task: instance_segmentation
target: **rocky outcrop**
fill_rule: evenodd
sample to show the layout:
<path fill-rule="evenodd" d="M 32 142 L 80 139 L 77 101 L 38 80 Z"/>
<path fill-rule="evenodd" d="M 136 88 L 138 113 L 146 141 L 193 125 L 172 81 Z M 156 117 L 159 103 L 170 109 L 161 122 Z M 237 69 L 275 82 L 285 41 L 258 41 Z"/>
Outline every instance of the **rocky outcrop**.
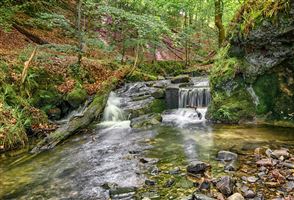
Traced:
<path fill-rule="evenodd" d="M 239 18 L 236 18 L 234 25 L 231 29 L 230 41 L 228 46 L 221 50 L 210 77 L 212 94 L 213 99 L 207 115 L 210 120 L 228 123 L 238 123 L 256 118 L 274 121 L 281 121 L 288 122 L 287 126 L 294 124 L 294 45 L 294 2 L 290 0 L 281 1 L 279 8 L 275 7 L 275 2 L 272 2 L 268 5 L 266 13 L 260 10 L 266 2 L 261 0 L 253 2 L 251 5 L 244 5 L 240 11 Z M 261 14 L 253 17 L 253 13 L 259 13 Z M 249 8 L 253 12 L 246 12 Z M 248 21 L 243 19 L 253 19 Z M 267 13 L 273 13 L 271 16 Z"/>

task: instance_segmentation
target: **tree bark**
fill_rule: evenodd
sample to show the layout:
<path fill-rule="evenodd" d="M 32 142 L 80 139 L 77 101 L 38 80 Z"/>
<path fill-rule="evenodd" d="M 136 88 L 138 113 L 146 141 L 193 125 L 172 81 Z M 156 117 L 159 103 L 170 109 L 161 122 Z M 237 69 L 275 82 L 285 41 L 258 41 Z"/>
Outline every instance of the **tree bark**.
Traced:
<path fill-rule="evenodd" d="M 221 0 L 215 0 L 215 24 L 218 29 L 218 39 L 219 47 L 220 49 L 225 39 L 225 29 L 223 23 L 222 16 L 223 18 L 223 1 Z"/>
<path fill-rule="evenodd" d="M 48 42 L 45 40 L 44 40 L 37 36 L 29 32 L 23 28 L 16 24 L 13 24 L 13 27 L 19 32 L 25 36 L 30 40 L 35 43 L 40 45 L 49 44 L 49 42 Z"/>
<path fill-rule="evenodd" d="M 77 7 L 77 24 L 78 40 L 78 63 L 79 67 L 81 65 L 82 55 L 83 47 L 82 40 L 82 36 L 81 19 L 81 14 L 82 0 L 78 0 Z"/>

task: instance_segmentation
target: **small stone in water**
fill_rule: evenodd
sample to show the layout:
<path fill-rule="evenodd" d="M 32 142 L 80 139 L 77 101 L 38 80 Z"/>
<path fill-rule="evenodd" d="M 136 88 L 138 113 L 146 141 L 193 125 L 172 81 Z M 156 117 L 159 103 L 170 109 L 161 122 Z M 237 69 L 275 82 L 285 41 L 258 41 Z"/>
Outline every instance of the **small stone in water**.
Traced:
<path fill-rule="evenodd" d="M 286 158 L 288 158 L 290 154 L 289 154 L 288 150 L 289 151 L 288 149 L 282 149 L 278 150 L 274 150 L 272 153 L 272 157 L 277 158 L 278 159 L 282 156 Z"/>
<path fill-rule="evenodd" d="M 217 160 L 226 161 L 228 161 L 237 160 L 238 156 L 237 154 L 229 151 L 219 151 L 218 153 Z"/>
<path fill-rule="evenodd" d="M 225 177 L 221 177 L 219 181 L 217 182 L 216 186 L 219 191 L 226 196 L 228 196 L 232 194 L 233 193 L 234 183 L 233 179 L 232 178 L 228 176 L 223 176 Z"/>
<path fill-rule="evenodd" d="M 193 196 L 193 200 L 216 200 L 214 199 L 202 194 L 194 193 Z"/>
<path fill-rule="evenodd" d="M 258 179 L 257 177 L 251 176 L 252 177 L 248 177 L 247 180 L 247 181 L 251 183 L 255 183 Z"/>
<path fill-rule="evenodd" d="M 153 180 L 147 180 L 149 179 L 145 180 L 145 184 L 149 186 L 153 186 L 157 183 Z"/>
<path fill-rule="evenodd" d="M 243 196 L 239 193 L 235 193 L 229 197 L 228 198 L 227 200 L 245 200 Z"/>
<path fill-rule="evenodd" d="M 203 174 L 204 174 L 205 171 L 210 168 L 210 165 L 201 161 L 193 161 L 188 165 L 187 170 L 187 172 L 192 175 Z"/>
<path fill-rule="evenodd" d="M 165 187 L 171 187 L 175 182 L 175 180 L 174 179 L 170 179 L 165 183 Z"/>
<path fill-rule="evenodd" d="M 263 159 L 258 161 L 255 163 L 259 166 L 273 166 L 272 160 L 270 159 Z"/>
<path fill-rule="evenodd" d="M 169 174 L 173 175 L 180 174 L 180 169 L 181 168 L 177 167 L 174 169 L 169 171 Z"/>
<path fill-rule="evenodd" d="M 246 198 L 250 198 L 248 199 L 253 198 L 256 196 L 255 192 L 251 190 L 248 190 L 244 192 L 244 197 Z"/>

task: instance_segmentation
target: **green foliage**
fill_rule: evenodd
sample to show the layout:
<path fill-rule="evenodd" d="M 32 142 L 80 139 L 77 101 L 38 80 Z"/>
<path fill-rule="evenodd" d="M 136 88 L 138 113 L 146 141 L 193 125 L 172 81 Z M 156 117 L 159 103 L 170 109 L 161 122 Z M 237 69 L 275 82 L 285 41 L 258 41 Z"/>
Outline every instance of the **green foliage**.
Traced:
<path fill-rule="evenodd" d="M 174 76 L 180 75 L 186 69 L 185 64 L 184 62 L 176 61 L 156 61 L 158 62 L 150 63 L 143 63 L 137 67 L 142 71 L 142 72 L 156 76 L 160 75 L 163 76 L 167 75 Z"/>
<path fill-rule="evenodd" d="M 227 46 L 219 50 L 214 65 L 214 67 L 212 68 L 210 77 L 211 85 L 216 86 L 220 84 L 224 83 L 235 78 L 237 74 L 241 74 L 245 70 L 248 65 L 245 60 L 240 59 L 235 57 L 229 57 L 228 54 L 228 50 L 230 49 L 230 45 L 227 45 Z"/>
<path fill-rule="evenodd" d="M 165 100 L 161 99 L 156 99 L 151 103 L 150 108 L 152 113 L 162 113 L 165 109 L 166 111 L 167 106 Z"/>

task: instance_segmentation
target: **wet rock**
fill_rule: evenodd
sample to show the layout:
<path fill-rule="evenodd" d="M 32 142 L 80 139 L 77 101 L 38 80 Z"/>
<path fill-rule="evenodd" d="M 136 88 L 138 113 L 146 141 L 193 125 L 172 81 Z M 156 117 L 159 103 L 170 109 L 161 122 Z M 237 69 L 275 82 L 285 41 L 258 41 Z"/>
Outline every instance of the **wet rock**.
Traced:
<path fill-rule="evenodd" d="M 225 177 L 221 177 L 217 182 L 216 186 L 219 191 L 226 196 L 228 196 L 232 194 L 233 193 L 234 185 L 234 180 L 229 176 L 223 176 Z"/>
<path fill-rule="evenodd" d="M 161 76 L 158 76 L 157 79 L 160 80 L 165 80 L 165 77 Z"/>
<path fill-rule="evenodd" d="M 194 193 L 192 197 L 193 200 L 216 200 L 216 199 L 209 197 L 203 194 L 195 193 Z"/>
<path fill-rule="evenodd" d="M 207 180 L 205 180 L 201 182 L 199 186 L 199 189 L 200 191 L 205 190 L 207 191 L 210 190 L 210 182 Z"/>
<path fill-rule="evenodd" d="M 284 186 L 285 190 L 288 192 L 294 192 L 294 181 L 291 181 L 287 182 Z"/>
<path fill-rule="evenodd" d="M 175 180 L 173 179 L 169 179 L 169 180 L 165 182 L 164 186 L 167 187 L 171 187 L 175 182 Z"/>
<path fill-rule="evenodd" d="M 55 120 L 59 120 L 61 117 L 61 113 L 62 113 L 61 109 L 57 108 L 54 108 L 50 109 L 46 112 L 49 118 L 50 119 Z"/>
<path fill-rule="evenodd" d="M 260 166 L 273 166 L 273 164 L 272 159 L 268 158 L 270 159 L 263 159 L 256 162 L 257 165 Z"/>
<path fill-rule="evenodd" d="M 132 187 L 116 187 L 118 188 L 110 189 L 109 193 L 111 198 L 112 199 L 129 199 L 133 198 L 137 189 L 138 188 Z"/>
<path fill-rule="evenodd" d="M 232 160 L 232 161 L 225 165 L 224 170 L 227 171 L 236 171 L 238 169 L 238 165 L 236 160 Z"/>
<path fill-rule="evenodd" d="M 167 108 L 170 109 L 174 109 L 178 108 L 179 102 L 179 87 L 175 86 L 170 86 L 166 88 L 166 96 Z"/>
<path fill-rule="evenodd" d="M 180 75 L 176 77 L 174 77 L 172 78 L 171 83 L 177 84 L 180 83 L 186 83 L 190 82 L 191 78 L 187 75 Z"/>
<path fill-rule="evenodd" d="M 146 181 L 145 179 L 145 184 L 149 186 L 153 186 L 157 183 L 153 180 L 151 180 L 147 179 Z"/>
<path fill-rule="evenodd" d="M 238 156 L 237 154 L 229 151 L 219 151 L 217 156 L 217 160 L 226 161 L 228 161 L 237 160 Z"/>
<path fill-rule="evenodd" d="M 251 190 L 248 190 L 244 192 L 244 196 L 245 198 L 249 198 L 250 199 L 255 197 L 256 196 L 255 192 Z"/>
<path fill-rule="evenodd" d="M 272 154 L 273 153 L 271 149 L 267 149 L 265 152 L 265 153 L 267 156 L 267 157 L 271 158 Z"/>
<path fill-rule="evenodd" d="M 158 163 L 159 159 L 155 158 L 141 158 L 139 161 L 142 163 L 146 164 L 146 163 L 150 164 L 154 164 Z"/>
<path fill-rule="evenodd" d="M 290 154 L 289 155 L 289 150 L 287 149 L 281 149 L 279 150 L 274 150 L 272 153 L 272 157 L 279 159 L 282 155 L 284 158 L 288 158 Z"/>
<path fill-rule="evenodd" d="M 158 191 L 149 191 L 151 192 L 147 192 L 142 195 L 143 198 L 148 199 L 157 199 L 161 196 L 156 192 Z"/>
<path fill-rule="evenodd" d="M 181 172 L 179 167 L 177 167 L 174 169 L 169 171 L 169 174 L 174 175 L 180 174 L 180 172 Z"/>
<path fill-rule="evenodd" d="M 150 169 L 150 174 L 154 176 L 159 174 L 160 170 L 155 166 L 152 166 Z"/>
<path fill-rule="evenodd" d="M 251 176 L 247 178 L 247 181 L 251 183 L 255 183 L 258 179 L 258 178 L 254 176 Z"/>
<path fill-rule="evenodd" d="M 192 161 L 187 167 L 187 172 L 191 175 L 195 175 L 204 174 L 204 172 L 210 168 L 210 165 L 201 161 Z"/>
<path fill-rule="evenodd" d="M 229 197 L 228 198 L 227 200 L 245 200 L 243 196 L 239 193 L 235 193 Z"/>
<path fill-rule="evenodd" d="M 116 190 L 114 189 L 118 188 L 118 184 L 114 183 L 104 183 L 102 186 L 102 188 L 106 190 L 111 190 L 109 189 Z"/>
<path fill-rule="evenodd" d="M 161 115 L 159 114 L 147 114 L 149 115 L 144 115 L 137 118 L 132 119 L 131 122 L 131 127 L 134 128 L 141 128 L 157 125 L 161 123 L 162 119 Z"/>
<path fill-rule="evenodd" d="M 282 165 L 285 167 L 292 169 L 294 169 L 294 163 L 287 162 L 283 162 Z"/>
<path fill-rule="evenodd" d="M 155 98 L 156 99 L 164 99 L 165 97 L 165 91 L 163 89 L 159 89 L 157 90 L 152 93 L 151 92 L 151 96 Z"/>

